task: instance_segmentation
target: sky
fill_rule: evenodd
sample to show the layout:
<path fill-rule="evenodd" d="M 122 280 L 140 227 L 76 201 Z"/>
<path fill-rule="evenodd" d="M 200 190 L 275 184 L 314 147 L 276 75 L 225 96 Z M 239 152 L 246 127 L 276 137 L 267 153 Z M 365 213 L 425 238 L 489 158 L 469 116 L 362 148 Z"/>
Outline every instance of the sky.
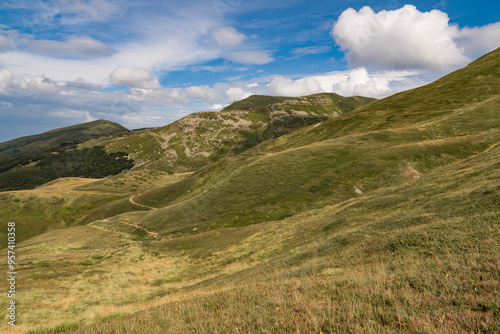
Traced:
<path fill-rule="evenodd" d="M 406 2 L 395 0 L 368 1 L 242 0 L 1 0 L 0 5 L 0 142 L 57 128 L 99 119 L 114 121 L 130 129 L 163 126 L 196 111 L 217 111 L 234 101 L 256 94 L 287 96 L 300 96 L 323 92 L 332 92 L 347 96 L 358 95 L 382 98 L 398 92 L 423 85 L 464 66 L 486 53 L 500 47 L 500 6 L 494 1 L 439 0 Z"/>

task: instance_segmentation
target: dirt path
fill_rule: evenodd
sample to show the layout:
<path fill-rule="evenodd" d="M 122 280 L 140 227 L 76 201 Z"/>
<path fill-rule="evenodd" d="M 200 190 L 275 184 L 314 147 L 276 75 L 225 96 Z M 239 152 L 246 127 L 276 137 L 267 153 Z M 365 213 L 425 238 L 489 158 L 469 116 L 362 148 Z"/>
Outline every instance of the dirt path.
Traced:
<path fill-rule="evenodd" d="M 161 238 L 158 233 L 154 232 L 148 231 L 145 226 L 137 224 L 130 223 L 126 221 L 121 220 L 117 221 L 110 221 L 107 219 L 105 219 L 101 220 L 108 223 L 117 222 L 128 225 L 133 226 L 133 227 L 142 229 L 147 232 L 150 236 L 159 240 L 161 240 Z"/>
<path fill-rule="evenodd" d="M 129 199 L 129 202 L 134 205 L 142 207 L 153 210 L 156 210 L 157 208 L 152 207 L 145 205 L 137 203 L 133 200 L 133 197 L 136 195 L 131 195 Z"/>
<path fill-rule="evenodd" d="M 151 232 L 146 229 L 143 225 L 135 224 L 124 221 L 118 221 L 124 224 L 126 224 L 132 226 L 136 228 L 140 228 L 147 232 L 149 235 L 157 239 L 161 239 L 159 235 L 155 232 Z"/>

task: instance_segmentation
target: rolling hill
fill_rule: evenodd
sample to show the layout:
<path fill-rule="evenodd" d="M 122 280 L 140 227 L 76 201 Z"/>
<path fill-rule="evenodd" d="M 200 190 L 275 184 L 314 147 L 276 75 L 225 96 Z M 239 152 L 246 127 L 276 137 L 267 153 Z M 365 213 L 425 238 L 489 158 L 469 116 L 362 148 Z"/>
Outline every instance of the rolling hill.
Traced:
<path fill-rule="evenodd" d="M 98 139 L 87 142 L 79 147 L 104 146 L 107 152 L 128 152 L 130 158 L 135 161 L 135 166 L 139 168 L 157 169 L 169 172 L 182 172 L 193 171 L 217 161 L 222 158 L 240 153 L 264 141 L 281 136 L 304 126 L 321 122 L 351 111 L 358 107 L 374 101 L 376 99 L 361 97 L 345 97 L 335 94 L 324 93 L 298 98 L 262 96 L 255 95 L 234 103 L 219 112 L 204 112 L 194 113 L 166 126 L 144 131 L 138 131 L 124 138 L 113 138 L 105 141 Z"/>
<path fill-rule="evenodd" d="M 256 96 L 237 102 L 220 112 L 202 112 L 189 115 L 178 121 L 164 127 L 129 131 L 116 123 L 100 120 L 50 131 L 42 134 L 20 138 L 0 144 L 0 190 L 11 190 L 30 189 L 60 177 L 103 177 L 116 174 L 132 168 L 145 168 L 170 172 L 183 172 L 196 170 L 226 156 L 240 153 L 262 142 L 285 134 L 307 125 L 316 123 L 352 110 L 375 99 L 360 97 L 345 98 L 336 94 L 317 94 L 312 96 L 296 98 Z"/>
<path fill-rule="evenodd" d="M 495 333 L 500 331 L 500 257 L 500 57 L 500 48 L 429 85 L 360 105 L 350 112 L 333 113 L 341 98 L 330 94 L 298 98 L 250 97 L 218 113 L 197 113 L 164 128 L 142 131 L 123 138 L 95 139 L 84 144 L 102 143 L 108 152 L 129 146 L 129 155 L 141 164 L 131 172 L 100 180 L 61 179 L 35 190 L 0 193 L 0 209 L 19 224 L 22 241 L 17 248 L 24 258 L 18 265 L 24 276 L 19 285 L 22 302 L 32 307 L 23 310 L 24 322 L 19 329 L 40 333 L 193 332 L 410 333 Z M 257 138 L 249 147 L 243 145 L 249 134 L 236 125 L 256 114 L 260 116 L 254 124 L 266 124 L 252 132 Z M 180 149 L 167 158 L 160 149 L 164 133 L 170 146 L 178 140 Z M 184 161 L 186 148 L 191 152 L 212 152 L 197 164 Z M 43 209 L 43 215 L 64 221 L 65 225 L 36 221 Z M 214 118 L 207 128 L 201 128 L 199 119 Z M 170 175 L 171 168 L 195 172 Z M 225 145 L 215 144 L 227 133 L 229 138 Z M 66 204 L 63 208 L 50 204 L 58 199 Z M 232 131 L 222 131 L 230 118 Z M 145 153 L 158 151 L 158 159 Z M 82 206 L 71 212 L 72 203 Z M 95 200 L 84 206 L 92 195 Z"/>
<path fill-rule="evenodd" d="M 0 143 L 0 162 L 4 162 L 9 159 L 29 154 L 38 153 L 56 148 L 62 145 L 66 145 L 83 142 L 93 138 L 107 136 L 113 134 L 128 132 L 128 130 L 119 124 L 104 120 L 97 120 L 90 122 L 53 130 L 41 134 L 23 137 L 12 140 L 6 142 Z"/>
<path fill-rule="evenodd" d="M 133 162 L 123 156 L 120 151 L 113 154 L 108 154 L 98 147 L 94 147 L 83 150 L 75 150 L 76 146 L 93 138 L 109 138 L 128 134 L 128 130 L 120 125 L 109 121 L 98 120 L 95 121 L 63 128 L 57 129 L 40 134 L 16 139 L 0 144 L 0 191 L 27 189 L 31 189 L 60 177 L 80 176 L 87 177 L 102 177 L 119 173 L 124 170 L 133 166 Z"/>

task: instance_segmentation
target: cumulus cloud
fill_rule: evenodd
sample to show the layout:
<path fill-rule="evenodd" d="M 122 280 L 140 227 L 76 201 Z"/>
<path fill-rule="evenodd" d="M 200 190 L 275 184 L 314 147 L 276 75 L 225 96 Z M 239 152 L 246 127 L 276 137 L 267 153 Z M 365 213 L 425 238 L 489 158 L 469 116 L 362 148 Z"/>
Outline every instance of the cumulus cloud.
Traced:
<path fill-rule="evenodd" d="M 500 22 L 499 22 L 481 27 L 465 28 L 460 31 L 459 37 L 457 40 L 457 44 L 464 49 L 469 56 L 474 57 L 481 55 L 499 47 L 500 47 Z"/>
<path fill-rule="evenodd" d="M 231 87 L 226 91 L 227 101 L 228 102 L 230 103 L 236 101 L 244 99 L 252 95 L 250 92 L 245 91 L 242 89 L 238 87 Z"/>
<path fill-rule="evenodd" d="M 74 81 L 63 83 L 56 82 L 42 74 L 33 76 L 27 80 L 22 76 L 15 76 L 10 70 L 4 69 L 0 71 L 0 94 L 7 95 L 17 94 L 18 95 L 29 95 L 42 93 L 51 95 L 64 94 L 69 94 L 77 90 L 84 91 L 96 91 L 101 89 L 103 87 L 85 81 L 83 78 L 78 78 Z"/>
<path fill-rule="evenodd" d="M 301 96 L 324 92 L 336 93 L 345 96 L 359 95 L 379 98 L 387 96 L 396 92 L 415 87 L 427 82 L 428 78 L 420 80 L 418 72 L 404 71 L 389 71 L 373 73 L 369 73 L 365 68 L 357 68 L 349 71 L 333 72 L 319 75 L 307 76 L 293 80 L 282 76 L 275 77 L 270 81 L 268 89 L 271 94 L 285 96 Z"/>
<path fill-rule="evenodd" d="M 315 78 L 309 77 L 298 79 L 294 81 L 291 79 L 280 76 L 273 79 L 269 84 L 269 88 L 272 93 L 277 95 L 288 96 L 300 96 L 312 94 L 319 93 L 323 91 L 320 84 Z"/>
<path fill-rule="evenodd" d="M 58 109 L 50 111 L 47 115 L 50 117 L 52 117 L 70 119 L 73 121 L 78 122 L 88 122 L 97 120 L 98 119 L 91 115 L 89 111 L 78 110 L 67 108 L 58 108 Z"/>
<path fill-rule="evenodd" d="M 46 55 L 63 58 L 69 57 L 86 58 L 94 58 L 110 56 L 113 52 L 107 45 L 102 42 L 87 36 L 74 36 L 68 36 L 67 41 L 43 40 L 37 40 L 32 42 L 28 47 L 30 51 L 34 51 Z"/>
<path fill-rule="evenodd" d="M 229 53 L 226 57 L 227 59 L 237 63 L 248 65 L 261 65 L 269 63 L 274 60 L 267 51 L 236 51 Z"/>
<path fill-rule="evenodd" d="M 214 89 L 206 85 L 202 86 L 191 86 L 186 88 L 185 91 L 186 94 L 189 99 L 200 99 L 211 103 L 221 99 L 221 95 L 217 93 Z"/>
<path fill-rule="evenodd" d="M 463 49 L 459 48 L 454 39 L 461 35 L 457 26 L 449 24 L 449 19 L 447 14 L 438 10 L 433 10 L 429 12 L 420 12 L 414 5 L 405 5 L 403 8 L 391 11 L 381 11 L 376 13 L 369 7 L 363 7 L 359 12 L 350 8 L 343 12 L 333 27 L 332 34 L 337 44 L 347 52 L 349 62 L 354 66 L 365 65 L 379 65 L 385 68 L 428 68 L 441 69 L 464 64 L 470 60 L 464 55 Z"/>
<path fill-rule="evenodd" d="M 208 109 L 213 110 L 221 110 L 224 106 L 220 104 L 214 104 Z"/>
<path fill-rule="evenodd" d="M 388 78 L 384 77 L 369 76 L 368 71 L 364 68 L 359 68 L 349 72 L 346 80 L 344 80 L 339 83 L 332 86 L 332 91 L 344 96 L 350 96 L 355 95 L 377 97 L 391 92 L 389 85 L 390 82 Z"/>
<path fill-rule="evenodd" d="M 213 38 L 219 47 L 227 48 L 231 47 L 235 47 L 242 43 L 245 38 L 244 34 L 238 32 L 235 28 L 229 26 L 227 27 L 219 27 L 212 29 L 211 34 Z"/>
<path fill-rule="evenodd" d="M 157 79 L 153 77 L 151 73 L 146 70 L 138 68 L 131 68 L 123 66 L 119 66 L 109 75 L 110 82 L 115 85 L 123 85 L 127 86 L 131 88 L 154 89 L 160 89 L 161 86 Z"/>
<path fill-rule="evenodd" d="M 48 78 L 43 75 L 38 75 L 32 77 L 29 83 L 30 87 L 43 93 L 53 94 L 59 92 L 60 88 L 57 83 L 49 78 Z"/>
<path fill-rule="evenodd" d="M 58 83 L 42 74 L 31 77 L 29 81 L 28 81 L 21 76 L 16 76 L 9 70 L 4 69 L 0 71 L 0 94 L 8 95 L 12 93 L 30 94 L 37 93 L 55 94 L 60 93 L 61 87 Z"/>
<path fill-rule="evenodd" d="M 71 81 L 66 83 L 66 87 L 69 89 L 79 90 L 83 90 L 92 91 L 92 90 L 96 91 L 102 89 L 102 86 L 90 83 L 85 81 L 83 78 L 79 77 L 75 81 Z"/>

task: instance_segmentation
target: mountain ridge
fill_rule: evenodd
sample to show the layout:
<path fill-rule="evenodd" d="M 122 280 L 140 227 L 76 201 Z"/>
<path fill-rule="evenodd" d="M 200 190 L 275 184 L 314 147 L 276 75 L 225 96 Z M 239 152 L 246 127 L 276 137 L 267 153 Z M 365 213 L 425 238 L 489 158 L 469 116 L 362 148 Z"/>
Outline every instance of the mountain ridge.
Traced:
<path fill-rule="evenodd" d="M 38 134 L 21 137 L 0 143 L 0 160 L 21 155 L 27 153 L 37 153 L 49 149 L 54 148 L 68 141 L 72 141 L 81 142 L 99 136 L 103 136 L 123 132 L 128 132 L 128 129 L 116 123 L 102 119 L 51 130 Z M 8 152 L 13 150 L 21 152 Z"/>
<path fill-rule="evenodd" d="M 261 96 L 254 96 L 233 104 L 218 112 L 196 112 L 165 126 L 135 133 L 125 138 L 116 138 L 108 141 L 100 142 L 96 140 L 88 142 L 79 147 L 87 147 L 91 145 L 103 145 L 107 152 L 127 151 L 130 158 L 134 159 L 141 168 L 158 169 L 169 172 L 182 172 L 193 171 L 210 164 L 226 156 L 238 154 L 266 140 L 278 137 L 304 126 L 320 122 L 332 117 L 338 117 L 341 113 L 349 112 L 362 105 L 376 101 L 372 98 L 356 97 L 343 97 L 336 94 L 323 93 L 297 98 Z M 241 109 L 241 102 L 246 106 Z"/>

